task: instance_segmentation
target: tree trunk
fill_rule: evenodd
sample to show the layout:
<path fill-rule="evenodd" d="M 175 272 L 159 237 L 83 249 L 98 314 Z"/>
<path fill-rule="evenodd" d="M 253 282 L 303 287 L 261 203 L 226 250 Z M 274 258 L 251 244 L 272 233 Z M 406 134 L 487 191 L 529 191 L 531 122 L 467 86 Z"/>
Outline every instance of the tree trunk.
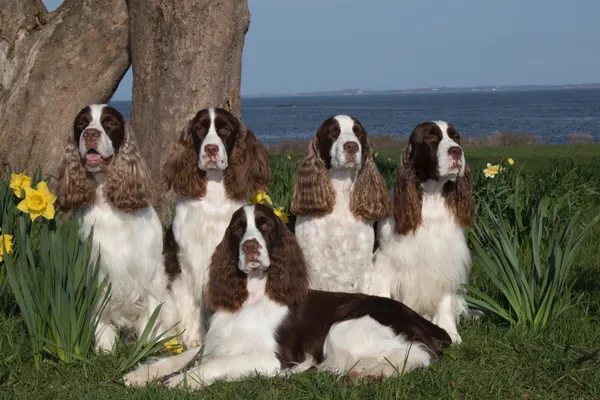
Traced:
<path fill-rule="evenodd" d="M 41 0 L 3 0 L 0 9 L 0 164 L 10 163 L 14 169 L 41 167 L 45 173 L 54 175 L 73 120 L 79 110 L 88 104 L 108 101 L 114 93 L 118 84 L 130 65 L 128 49 L 128 14 L 126 0 L 67 0 L 54 12 L 48 13 Z"/>
<path fill-rule="evenodd" d="M 141 149 L 146 158 L 154 176 L 159 177 L 163 159 L 170 143 L 184 124 L 200 110 L 209 106 L 227 108 L 240 118 L 240 94 L 242 53 L 245 36 L 250 24 L 250 15 L 246 0 L 129 0 L 129 7 L 131 47 L 134 76 L 131 120 Z"/>

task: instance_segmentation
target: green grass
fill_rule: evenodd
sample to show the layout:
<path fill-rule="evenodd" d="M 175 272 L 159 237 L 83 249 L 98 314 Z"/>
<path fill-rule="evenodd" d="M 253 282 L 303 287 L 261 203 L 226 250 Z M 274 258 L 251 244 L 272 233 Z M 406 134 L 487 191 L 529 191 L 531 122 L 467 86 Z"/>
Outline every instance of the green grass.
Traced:
<path fill-rule="evenodd" d="M 538 170 L 553 166 L 557 163 L 569 163 L 575 160 L 580 161 L 596 162 L 596 158 L 600 156 L 600 144 L 585 144 L 581 145 L 540 145 L 517 147 L 489 147 L 465 148 L 465 155 L 472 169 L 475 167 L 485 167 L 486 163 L 490 162 L 494 163 L 503 158 L 511 157 L 520 163 L 524 163 L 530 168 L 534 170 Z M 378 152 L 380 157 L 389 157 L 393 161 L 397 161 L 400 159 L 401 149 L 396 150 L 383 150 Z"/>
<path fill-rule="evenodd" d="M 460 328 L 463 344 L 446 350 L 444 359 L 425 369 L 383 381 L 356 385 L 324 373 L 307 373 L 287 378 L 266 379 L 255 378 L 239 383 L 218 383 L 200 392 L 190 393 L 151 386 L 137 391 L 122 386 L 118 369 L 127 352 L 121 352 L 112 356 L 92 356 L 88 361 L 69 364 L 45 361 L 37 371 L 30 353 L 25 325 L 12 297 L 5 288 L 0 287 L 0 398 L 23 399 L 185 399 L 190 398 L 223 399 L 392 399 L 400 398 L 427 399 L 599 399 L 600 392 L 600 226 L 595 226 L 571 272 L 577 280 L 574 290 L 582 299 L 549 329 L 536 333 L 516 328 L 489 314 L 481 320 L 461 323 Z M 487 162 L 497 163 L 504 157 L 513 157 L 531 178 L 533 195 L 542 189 L 558 194 L 576 192 L 583 182 L 600 191 L 600 145 L 577 146 L 535 146 L 516 148 L 479 148 L 465 150 L 473 172 L 479 174 Z M 283 155 L 272 156 L 275 174 L 271 192 L 275 205 L 285 205 L 289 198 L 290 183 L 277 182 L 278 177 L 291 177 L 290 170 L 301 161 L 302 154 L 292 154 L 292 160 Z M 380 165 L 390 183 L 400 150 L 379 152 Z M 586 216 L 597 212 L 600 196 L 591 189 L 580 202 Z M 493 294 L 493 290 L 478 265 L 474 265 L 472 280 L 474 286 Z M 559 178 L 572 168 L 577 168 L 577 175 L 566 183 Z"/>

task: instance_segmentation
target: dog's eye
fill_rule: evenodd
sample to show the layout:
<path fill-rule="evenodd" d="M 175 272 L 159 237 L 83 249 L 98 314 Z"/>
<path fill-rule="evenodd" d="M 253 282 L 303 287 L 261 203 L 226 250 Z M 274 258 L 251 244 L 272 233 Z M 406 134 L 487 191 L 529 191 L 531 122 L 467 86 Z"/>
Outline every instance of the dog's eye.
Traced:
<path fill-rule="evenodd" d="M 432 142 L 438 139 L 437 138 L 435 135 L 428 135 L 425 137 L 425 141 L 428 142 Z"/>
<path fill-rule="evenodd" d="M 231 133 L 229 129 L 227 128 L 221 128 L 218 133 L 220 137 L 221 136 L 226 136 L 230 134 Z"/>
<path fill-rule="evenodd" d="M 331 137 L 334 138 L 338 138 L 340 134 L 340 131 L 336 130 L 334 130 L 329 133 L 330 138 Z"/>
<path fill-rule="evenodd" d="M 263 231 L 267 231 L 271 229 L 272 229 L 272 225 L 268 220 L 260 225 L 260 229 Z"/>
<path fill-rule="evenodd" d="M 196 135 L 199 136 L 204 136 L 205 132 L 205 131 L 204 127 L 200 126 L 198 126 L 195 131 Z"/>
<path fill-rule="evenodd" d="M 244 233 L 244 227 L 242 225 L 238 225 L 233 228 L 234 233 L 240 236 L 242 236 Z"/>
<path fill-rule="evenodd" d="M 90 124 L 90 123 L 91 122 L 84 118 L 81 118 L 77 124 L 77 128 L 83 130 Z"/>
<path fill-rule="evenodd" d="M 117 124 L 116 123 L 114 120 L 108 120 L 107 123 L 108 127 L 112 128 L 116 127 Z"/>

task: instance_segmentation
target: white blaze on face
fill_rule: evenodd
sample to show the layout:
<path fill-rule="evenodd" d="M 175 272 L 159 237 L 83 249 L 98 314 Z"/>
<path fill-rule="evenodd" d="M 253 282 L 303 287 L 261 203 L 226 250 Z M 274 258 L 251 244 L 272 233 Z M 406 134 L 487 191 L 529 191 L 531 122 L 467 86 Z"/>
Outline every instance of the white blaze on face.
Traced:
<path fill-rule="evenodd" d="M 360 169 L 362 160 L 362 147 L 356 135 L 353 130 L 354 125 L 354 121 L 350 116 L 344 115 L 339 115 L 334 117 L 340 128 L 340 134 L 336 140 L 332 145 L 330 152 L 331 160 L 331 166 L 338 169 L 343 168 L 353 168 Z M 354 144 L 358 149 L 354 157 L 348 154 L 344 147 L 345 144 Z"/>
<path fill-rule="evenodd" d="M 207 134 L 201 144 L 198 165 L 199 169 L 204 171 L 213 170 L 217 170 L 224 171 L 228 165 L 228 158 L 225 146 L 222 140 L 218 135 L 215 122 L 216 116 L 215 109 L 212 107 L 208 109 L 210 120 L 210 126 Z M 214 148 L 218 148 L 216 154 L 207 151 L 207 146 Z"/>
<path fill-rule="evenodd" d="M 456 178 L 464 175 L 465 165 L 464 152 L 461 156 L 459 161 L 455 160 L 449 152 L 450 149 L 458 147 L 462 150 L 459 144 L 449 137 L 448 132 L 448 123 L 443 121 L 435 121 L 434 123 L 439 127 L 442 133 L 442 139 L 438 145 L 438 151 L 437 153 L 439 174 L 440 178 L 447 178 L 452 181 L 456 180 Z"/>
<path fill-rule="evenodd" d="M 81 157 L 86 159 L 88 167 L 93 167 L 101 164 L 103 159 L 109 158 L 115 154 L 115 150 L 109 137 L 101 123 L 102 112 L 106 105 L 102 104 L 94 104 L 89 106 L 92 120 L 84 130 L 83 130 L 79 140 L 78 147 Z M 87 147 L 85 136 L 87 130 L 88 134 L 90 130 L 96 130 L 101 133 L 94 148 L 95 152 L 87 152 L 92 149 Z"/>
<path fill-rule="evenodd" d="M 247 225 L 244 234 L 240 243 L 238 263 L 238 268 L 243 272 L 248 273 L 255 269 L 266 270 L 270 265 L 270 260 L 266 243 L 264 237 L 256 225 L 254 212 L 255 208 L 254 206 L 245 206 L 244 210 L 246 217 Z M 244 242 L 255 240 L 258 244 L 259 247 L 257 260 L 246 263 L 246 255 L 244 251 Z"/>

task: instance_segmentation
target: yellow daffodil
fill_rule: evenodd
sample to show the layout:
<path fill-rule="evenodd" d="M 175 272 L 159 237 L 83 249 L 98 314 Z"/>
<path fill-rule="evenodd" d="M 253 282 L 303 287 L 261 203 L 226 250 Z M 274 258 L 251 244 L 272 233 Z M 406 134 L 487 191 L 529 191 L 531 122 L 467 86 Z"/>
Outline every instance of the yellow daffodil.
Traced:
<path fill-rule="evenodd" d="M 43 181 L 37 184 L 36 190 L 30 187 L 25 187 L 25 199 L 20 202 L 17 207 L 20 211 L 31 214 L 30 215 L 33 222 L 37 217 L 42 216 L 47 219 L 54 219 L 55 213 L 54 204 L 56 200 L 56 196 L 48 191 L 47 183 Z"/>
<path fill-rule="evenodd" d="M 486 167 L 483 171 L 486 178 L 494 178 L 500 171 L 500 167 L 497 165 L 492 165 L 491 163 L 487 163 L 487 169 Z"/>
<path fill-rule="evenodd" d="M 374 154 L 375 159 L 376 158 L 378 157 L 378 153 L 376 151 Z"/>
<path fill-rule="evenodd" d="M 254 197 L 249 200 L 250 204 L 262 204 L 266 203 L 271 206 L 273 205 L 272 201 L 270 197 L 267 193 L 266 193 L 262 191 L 257 193 Z"/>
<path fill-rule="evenodd" d="M 6 247 L 6 254 L 11 254 L 12 252 L 12 244 L 13 236 L 8 234 L 4 234 L 0 235 L 0 262 L 4 261 L 3 260 L 4 252 L 4 247 Z"/>
<path fill-rule="evenodd" d="M 274 213 L 286 223 L 288 223 L 289 222 L 288 215 L 284 212 L 282 207 L 278 207 L 280 208 L 273 209 Z"/>
<path fill-rule="evenodd" d="M 507 160 L 508 164 L 512 166 L 513 164 L 514 166 L 515 161 L 511 158 L 509 157 Z"/>
<path fill-rule="evenodd" d="M 31 178 L 23 173 L 19 174 L 11 174 L 11 178 L 9 187 L 13 190 L 14 194 L 20 199 L 26 187 L 30 187 L 31 183 Z"/>
<path fill-rule="evenodd" d="M 269 195 L 264 192 L 258 192 L 253 198 L 249 199 L 249 204 L 259 204 L 268 205 L 273 209 L 274 213 L 286 223 L 289 221 L 286 213 L 284 212 L 282 207 L 273 208 L 273 204 L 271 199 Z"/>
<path fill-rule="evenodd" d="M 179 354 L 183 352 L 183 346 L 177 342 L 176 338 L 173 338 L 164 345 L 167 350 L 168 351 L 177 354 Z"/>
<path fill-rule="evenodd" d="M 290 155 L 287 156 L 287 157 L 290 161 L 292 159 Z"/>

